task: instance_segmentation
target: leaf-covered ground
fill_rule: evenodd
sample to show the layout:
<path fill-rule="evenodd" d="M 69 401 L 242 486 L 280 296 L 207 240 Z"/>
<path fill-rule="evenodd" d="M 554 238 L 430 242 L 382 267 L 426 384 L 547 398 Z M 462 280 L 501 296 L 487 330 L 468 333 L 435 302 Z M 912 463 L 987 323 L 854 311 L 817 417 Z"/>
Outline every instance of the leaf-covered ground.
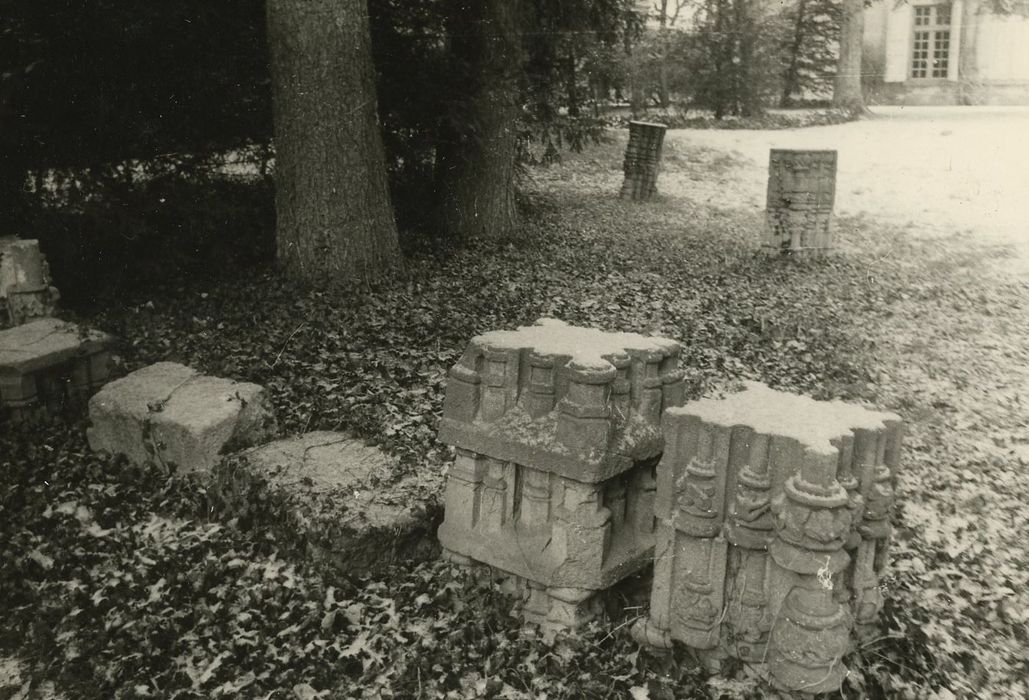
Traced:
<path fill-rule="evenodd" d="M 745 377 L 824 398 L 863 400 L 901 413 L 909 423 L 882 635 L 851 657 L 844 697 L 1023 697 L 1026 691 L 1029 608 L 1028 503 L 1029 297 L 1025 280 L 1004 274 L 1005 249 L 959 235 L 920 241 L 870 218 L 840 218 L 841 253 L 824 262 L 794 263 L 757 254 L 760 214 L 665 197 L 644 207 L 614 199 L 608 167 L 615 143 L 537 176 L 525 241 L 475 246 L 446 257 L 413 259 L 404 273 L 377 289 L 303 290 L 264 270 L 226 270 L 224 278 L 158 288 L 90 319 L 122 337 L 126 370 L 161 359 L 180 360 L 208 372 L 260 382 L 269 387 L 285 434 L 321 429 L 349 429 L 399 456 L 402 473 L 423 474 L 426 490 L 436 489 L 450 454 L 434 438 L 448 368 L 474 333 L 528 323 L 545 314 L 603 328 L 659 333 L 680 340 L 692 397 Z M 378 581 L 322 582 L 297 562 L 278 557 L 274 540 L 223 521 L 198 484 L 146 477 L 87 452 L 82 422 L 3 434 L 0 438 L 0 643 L 29 662 L 35 678 L 55 680 L 68 697 L 416 697 L 609 698 L 769 697 L 744 668 L 736 682 L 705 678 L 682 651 L 670 660 L 639 653 L 624 625 L 642 612 L 632 596 L 610 610 L 613 620 L 554 650 L 522 634 L 491 583 L 439 563 L 402 567 Z M 712 168 L 734 165 L 711 157 Z"/>

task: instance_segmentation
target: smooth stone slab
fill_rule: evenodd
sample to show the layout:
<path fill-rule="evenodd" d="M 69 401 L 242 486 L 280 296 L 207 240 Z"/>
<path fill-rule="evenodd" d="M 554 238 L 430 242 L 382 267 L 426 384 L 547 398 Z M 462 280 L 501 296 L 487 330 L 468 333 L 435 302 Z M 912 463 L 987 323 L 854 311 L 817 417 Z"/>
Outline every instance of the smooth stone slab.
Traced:
<path fill-rule="evenodd" d="M 210 470 L 226 451 L 259 443 L 275 432 L 275 420 L 264 389 L 260 385 L 202 375 L 193 369 L 177 363 L 160 362 L 132 373 L 107 385 L 90 400 L 89 413 L 92 424 L 87 433 L 91 448 L 125 456 L 133 463 L 142 464 L 148 461 L 181 471 Z"/>
<path fill-rule="evenodd" d="M 376 447 L 370 447 L 344 433 L 321 431 L 273 442 L 229 457 L 214 469 L 214 480 L 218 493 L 233 515 L 255 527 L 269 527 L 285 541 L 291 543 L 331 575 L 353 576 L 376 572 L 394 563 L 435 558 L 440 551 L 434 533 L 443 513 L 439 501 L 439 477 L 408 477 L 385 486 L 397 468 L 392 458 Z"/>

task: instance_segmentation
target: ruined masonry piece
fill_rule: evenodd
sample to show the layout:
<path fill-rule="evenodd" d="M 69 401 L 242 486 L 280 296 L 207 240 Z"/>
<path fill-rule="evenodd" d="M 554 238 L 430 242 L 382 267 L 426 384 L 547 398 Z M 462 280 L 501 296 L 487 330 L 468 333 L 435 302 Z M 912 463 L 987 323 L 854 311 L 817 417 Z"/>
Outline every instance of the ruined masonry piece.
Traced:
<path fill-rule="evenodd" d="M 395 460 L 378 448 L 369 446 L 342 433 L 321 431 L 275 441 L 238 453 L 218 464 L 214 470 L 214 484 L 231 514 L 276 531 L 281 541 L 299 549 L 331 576 L 351 577 L 379 572 L 389 565 L 431 559 L 440 553 L 434 536 L 442 510 L 436 495 L 438 488 L 423 477 L 409 476 L 394 482 L 390 477 L 397 472 Z"/>
<path fill-rule="evenodd" d="M 2 325 L 17 326 L 34 318 L 47 317 L 53 314 L 59 295 L 58 290 L 51 285 L 49 267 L 41 251 L 38 240 L 24 240 L 9 236 L 0 238 L 0 315 L 6 318 Z"/>
<path fill-rule="evenodd" d="M 629 138 L 626 149 L 623 167 L 625 175 L 620 192 L 620 198 L 638 201 L 646 201 L 656 193 L 656 185 L 659 172 L 665 133 L 667 128 L 665 124 L 631 121 L 629 125 Z"/>
<path fill-rule="evenodd" d="M 552 629 L 575 627 L 590 617 L 596 608 L 595 593 L 649 565 L 653 555 L 655 465 L 664 447 L 659 420 L 666 407 L 682 405 L 684 393 L 678 343 L 671 340 L 571 326 L 553 319 L 542 319 L 533 326 L 487 333 L 472 339 L 459 362 L 450 371 L 439 439 L 458 448 L 446 485 L 444 522 L 439 531 L 439 539 L 452 561 L 485 563 L 511 576 L 524 597 L 522 610 L 525 620 Z"/>
<path fill-rule="evenodd" d="M 777 391 L 750 382 L 744 391 L 719 400 L 700 400 L 666 412 L 663 420 L 666 448 L 658 469 L 656 511 L 658 526 L 650 616 L 632 630 L 639 642 L 667 648 L 673 639 L 687 644 L 714 666 L 727 657 L 766 666 L 773 684 L 790 692 L 821 693 L 838 689 L 846 671 L 841 659 L 855 639 L 870 631 L 884 602 L 878 582 L 885 566 L 895 482 L 903 429 L 900 417 L 836 401 L 825 402 Z"/>
<path fill-rule="evenodd" d="M 264 389 L 258 385 L 202 375 L 189 367 L 169 362 L 160 362 L 132 373 L 107 385 L 89 401 L 89 416 L 92 424 L 87 433 L 89 444 L 92 449 L 126 456 L 131 463 L 142 464 L 149 461 L 169 469 L 174 466 L 179 471 L 208 470 L 217 462 L 223 450 L 247 447 L 265 441 L 275 430 L 275 421 Z"/>
<path fill-rule="evenodd" d="M 798 150 L 772 149 L 770 153 L 766 211 L 766 222 L 764 247 L 772 252 L 804 257 L 821 257 L 835 246 L 832 218 L 835 196 L 837 152 L 833 150 Z"/>
<path fill-rule="evenodd" d="M 54 412 L 64 406 L 68 400 L 84 400 L 109 379 L 111 336 L 96 330 L 85 330 L 72 323 L 52 318 L 43 318 L 0 331 L 0 406 L 7 415 L 17 422 L 46 411 Z"/>

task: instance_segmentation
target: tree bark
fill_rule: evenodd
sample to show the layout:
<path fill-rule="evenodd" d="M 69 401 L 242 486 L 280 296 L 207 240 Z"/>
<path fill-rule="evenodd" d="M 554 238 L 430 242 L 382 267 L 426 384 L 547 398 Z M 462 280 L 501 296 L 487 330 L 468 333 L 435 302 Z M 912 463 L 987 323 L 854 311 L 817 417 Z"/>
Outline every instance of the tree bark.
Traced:
<path fill-rule="evenodd" d="M 843 8 L 840 35 L 839 55 L 834 83 L 833 106 L 851 111 L 854 115 L 866 112 L 861 83 L 863 24 L 864 0 L 843 0 Z"/>
<path fill-rule="evenodd" d="M 515 196 L 515 166 L 517 147 L 520 94 L 517 77 L 521 68 L 520 3 L 516 0 L 477 0 L 460 8 L 458 17 L 453 17 L 449 31 L 452 58 L 468 73 L 469 83 L 464 107 L 466 112 L 446 125 L 437 152 L 436 171 L 444 231 L 452 238 L 463 241 L 475 238 L 505 238 L 514 234 L 517 223 Z"/>
<path fill-rule="evenodd" d="M 804 25 L 807 0 L 798 0 L 797 12 L 792 40 L 790 45 L 789 62 L 784 76 L 783 89 L 779 105 L 784 108 L 790 106 L 793 93 L 799 91 L 799 60 L 804 38 Z"/>
<path fill-rule="evenodd" d="M 977 104 L 981 98 L 979 87 L 979 76 L 977 56 L 979 22 L 980 18 L 981 6 L 980 0 L 964 0 L 962 7 L 958 72 L 960 96 L 961 103 L 968 105 Z"/>
<path fill-rule="evenodd" d="M 291 275 L 320 284 L 332 279 L 372 281 L 380 278 L 400 261 L 397 233 L 389 198 L 370 49 L 369 21 L 366 0 L 266 0 L 275 130 L 276 231 L 278 260 Z"/>

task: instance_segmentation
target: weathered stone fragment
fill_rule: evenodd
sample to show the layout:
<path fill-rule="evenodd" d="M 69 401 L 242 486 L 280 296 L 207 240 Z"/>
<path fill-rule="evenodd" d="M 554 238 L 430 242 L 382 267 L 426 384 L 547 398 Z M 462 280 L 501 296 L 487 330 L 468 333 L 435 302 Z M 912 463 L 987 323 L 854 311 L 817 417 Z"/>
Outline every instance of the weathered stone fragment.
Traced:
<path fill-rule="evenodd" d="M 730 656 L 752 664 L 767 663 L 773 683 L 787 690 L 819 694 L 838 688 L 846 670 L 841 661 L 857 625 L 872 625 L 880 608 L 879 577 L 884 566 L 894 477 L 903 429 L 898 416 L 838 402 L 822 402 L 749 383 L 746 390 L 723 399 L 697 401 L 664 413 L 666 448 L 658 469 L 658 540 L 649 620 L 637 625 L 634 634 L 641 643 L 666 647 L 676 638 L 713 663 Z"/>
<path fill-rule="evenodd" d="M 624 170 L 625 176 L 620 193 L 620 198 L 641 201 L 649 200 L 656 192 L 656 184 L 659 172 L 664 138 L 667 127 L 662 124 L 633 121 L 629 123 L 629 139 L 626 149 L 624 161 Z"/>
<path fill-rule="evenodd" d="M 255 384 L 205 376 L 185 366 L 169 362 L 160 362 L 132 373 L 107 385 L 90 400 L 89 413 L 92 425 L 87 434 L 92 449 L 125 455 L 131 462 L 141 464 L 148 461 L 181 471 L 208 470 L 218 461 L 223 450 L 258 444 L 274 432 L 275 422 L 263 388 Z"/>
<path fill-rule="evenodd" d="M 281 539 L 305 553 L 330 575 L 353 576 L 376 572 L 392 564 L 432 558 L 440 552 L 434 533 L 442 515 L 437 488 L 425 478 L 406 477 L 395 483 L 391 479 L 397 468 L 392 459 L 380 450 L 337 432 L 314 432 L 252 448 L 224 460 L 214 468 L 214 484 L 230 512 L 253 526 L 271 528 Z"/>
<path fill-rule="evenodd" d="M 663 447 L 659 418 L 665 407 L 683 403 L 682 373 L 677 368 L 680 347 L 675 341 L 570 326 L 554 319 L 542 319 L 533 326 L 474 337 L 450 375 L 440 433 L 441 440 L 457 447 L 457 457 L 447 479 L 445 520 L 438 533 L 451 559 L 486 563 L 522 580 L 518 586 L 526 596 L 525 618 L 555 627 L 575 626 L 594 609 L 590 596 L 646 566 L 652 557 L 653 535 L 654 467 Z"/>
<path fill-rule="evenodd" d="M 832 217 L 834 203 L 837 160 L 837 151 L 771 149 L 770 155 L 766 213 L 766 227 L 764 248 L 785 254 L 815 257 L 823 255 L 834 247 Z"/>
<path fill-rule="evenodd" d="M 55 412 L 70 402 L 83 401 L 109 379 L 110 349 L 113 340 L 111 336 L 96 330 L 85 330 L 72 323 L 46 317 L 0 331 L 0 406 L 15 420 L 23 420 L 44 409 Z"/>
<path fill-rule="evenodd" d="M 33 318 L 52 316 L 59 296 L 58 290 L 51 285 L 50 271 L 37 240 L 24 240 L 13 237 L 1 237 L 0 242 L 0 301 L 7 319 L 7 325 L 19 325 Z"/>

